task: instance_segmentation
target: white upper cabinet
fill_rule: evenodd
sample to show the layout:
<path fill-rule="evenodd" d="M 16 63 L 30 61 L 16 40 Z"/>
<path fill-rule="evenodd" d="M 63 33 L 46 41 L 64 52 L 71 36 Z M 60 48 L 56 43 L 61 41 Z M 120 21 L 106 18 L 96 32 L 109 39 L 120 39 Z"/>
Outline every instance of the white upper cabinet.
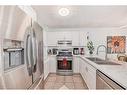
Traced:
<path fill-rule="evenodd" d="M 47 32 L 47 46 L 56 46 L 57 44 L 57 40 L 58 32 Z"/>
<path fill-rule="evenodd" d="M 52 31 L 54 32 L 47 32 L 47 45 L 50 46 L 57 46 L 58 39 L 59 40 L 72 40 L 72 33 L 70 32 L 66 32 L 62 31 L 56 32 Z"/>
<path fill-rule="evenodd" d="M 83 31 L 78 32 L 80 33 L 79 36 L 79 40 L 80 46 L 86 46 L 87 44 L 87 33 Z"/>
<path fill-rule="evenodd" d="M 67 40 L 72 40 L 72 32 L 70 31 L 71 32 L 68 31 L 66 32 L 64 32 L 64 38 L 62 39 Z"/>
<path fill-rule="evenodd" d="M 87 41 L 87 37 L 86 32 L 82 31 L 51 31 L 53 32 L 49 31 L 51 32 L 47 32 L 47 45 L 50 46 L 57 46 L 57 41 L 60 40 L 72 40 L 72 46 L 86 46 Z"/>
<path fill-rule="evenodd" d="M 80 44 L 79 39 L 79 32 L 75 31 L 73 32 L 72 33 L 72 46 L 79 46 L 80 45 L 79 42 Z"/>
<path fill-rule="evenodd" d="M 72 33 L 68 31 L 61 31 L 56 33 L 57 35 L 57 41 L 60 40 L 72 40 Z"/>

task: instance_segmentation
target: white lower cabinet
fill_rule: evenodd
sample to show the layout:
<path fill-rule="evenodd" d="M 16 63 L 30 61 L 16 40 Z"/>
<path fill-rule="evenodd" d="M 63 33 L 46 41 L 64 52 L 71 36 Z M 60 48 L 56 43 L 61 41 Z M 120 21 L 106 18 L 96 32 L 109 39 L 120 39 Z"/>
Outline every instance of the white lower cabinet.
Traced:
<path fill-rule="evenodd" d="M 79 57 L 73 56 L 73 72 L 75 73 L 79 73 Z"/>
<path fill-rule="evenodd" d="M 89 89 L 96 89 L 96 68 L 95 68 L 89 64 L 89 63 L 84 60 L 85 59 L 80 58 L 80 62 L 79 60 L 80 64 L 79 62 L 80 66 L 80 72 Z"/>
<path fill-rule="evenodd" d="M 46 79 L 49 73 L 56 73 L 56 56 L 49 56 L 47 60 L 44 61 L 44 79 Z"/>
<path fill-rule="evenodd" d="M 44 79 L 46 79 L 50 71 L 48 70 L 50 70 L 49 67 L 50 60 L 48 59 L 44 61 Z"/>
<path fill-rule="evenodd" d="M 50 56 L 49 60 L 50 58 L 49 65 L 49 69 L 50 73 L 56 73 L 57 62 L 56 61 L 56 56 Z"/>

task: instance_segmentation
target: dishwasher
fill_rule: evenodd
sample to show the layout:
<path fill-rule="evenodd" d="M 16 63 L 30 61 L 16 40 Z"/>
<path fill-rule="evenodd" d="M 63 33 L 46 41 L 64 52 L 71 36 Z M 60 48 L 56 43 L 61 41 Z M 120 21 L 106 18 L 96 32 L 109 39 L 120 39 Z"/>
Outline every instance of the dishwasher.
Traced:
<path fill-rule="evenodd" d="M 96 79 L 96 89 L 100 90 L 98 89 L 103 90 L 116 90 L 114 89 L 119 90 L 123 90 L 121 89 L 125 90 L 126 89 L 119 84 L 113 80 L 103 73 L 101 71 L 97 70 L 97 72 L 96 76 L 97 74 Z"/>

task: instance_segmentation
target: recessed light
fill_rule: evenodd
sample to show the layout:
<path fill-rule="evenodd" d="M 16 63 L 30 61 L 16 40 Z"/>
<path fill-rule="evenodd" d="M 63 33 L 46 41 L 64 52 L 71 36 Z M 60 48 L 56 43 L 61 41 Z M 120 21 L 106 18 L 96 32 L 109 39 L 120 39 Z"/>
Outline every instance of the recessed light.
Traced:
<path fill-rule="evenodd" d="M 68 14 L 70 13 L 69 10 L 66 8 L 60 8 L 58 12 L 59 12 L 59 15 L 64 16 L 70 15 Z"/>

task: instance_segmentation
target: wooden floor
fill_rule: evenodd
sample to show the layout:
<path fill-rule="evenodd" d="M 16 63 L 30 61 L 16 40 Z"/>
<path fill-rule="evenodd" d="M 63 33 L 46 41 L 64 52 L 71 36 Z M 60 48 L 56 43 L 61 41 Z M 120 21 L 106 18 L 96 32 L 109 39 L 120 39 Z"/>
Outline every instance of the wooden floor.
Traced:
<path fill-rule="evenodd" d="M 52 89 L 50 90 L 55 89 L 69 89 L 67 90 L 72 89 L 80 89 L 78 90 L 83 89 L 81 90 L 85 89 L 84 90 L 89 88 L 86 86 L 86 84 L 82 78 L 80 74 L 75 74 L 71 76 L 63 76 L 55 74 L 49 74 L 49 75 L 45 81 L 44 89 Z"/>

